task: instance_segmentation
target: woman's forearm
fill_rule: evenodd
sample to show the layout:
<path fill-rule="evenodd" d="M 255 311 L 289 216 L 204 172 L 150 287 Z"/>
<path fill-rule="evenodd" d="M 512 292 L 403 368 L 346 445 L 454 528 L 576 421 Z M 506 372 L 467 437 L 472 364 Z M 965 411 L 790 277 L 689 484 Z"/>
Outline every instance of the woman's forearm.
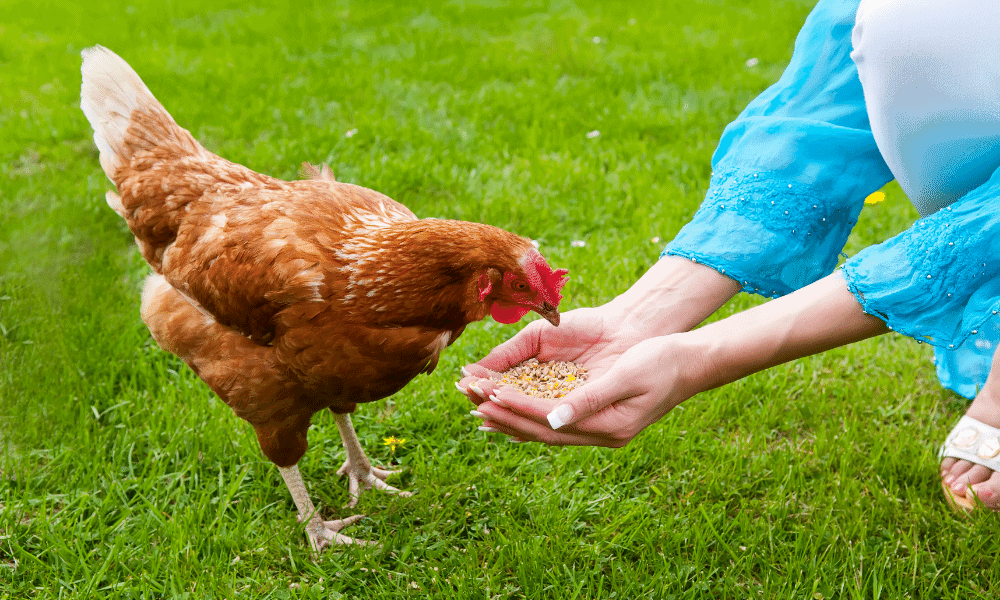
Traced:
<path fill-rule="evenodd" d="M 711 389 L 773 366 L 887 332 L 887 328 L 882 320 L 865 313 L 847 286 L 841 274 L 837 272 L 795 292 L 685 334 L 704 354 L 706 373 L 701 389 Z"/>
<path fill-rule="evenodd" d="M 633 286 L 604 306 L 615 312 L 630 325 L 643 333 L 645 338 L 690 330 L 716 311 L 740 290 L 740 284 L 712 268 L 678 256 L 665 256 L 650 268 Z"/>

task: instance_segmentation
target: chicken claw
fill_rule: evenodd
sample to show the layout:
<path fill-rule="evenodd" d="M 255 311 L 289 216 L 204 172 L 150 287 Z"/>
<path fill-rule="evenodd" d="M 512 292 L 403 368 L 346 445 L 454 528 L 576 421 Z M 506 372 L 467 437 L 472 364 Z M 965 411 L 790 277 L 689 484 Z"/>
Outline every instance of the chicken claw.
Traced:
<path fill-rule="evenodd" d="M 307 521 L 306 532 L 312 551 L 317 555 L 327 546 L 338 545 L 372 545 L 377 543 L 352 538 L 338 533 L 343 529 L 361 520 L 365 515 L 354 515 L 341 520 L 323 521 L 320 517 L 308 494 L 303 480 L 297 466 L 279 467 L 279 471 L 283 478 L 298 510 L 298 518 L 299 522 Z"/>
<path fill-rule="evenodd" d="M 327 521 L 316 519 L 311 521 L 306 530 L 310 545 L 314 553 L 319 554 L 326 546 L 345 545 L 379 545 L 375 542 L 357 539 L 338 533 L 343 529 L 363 519 L 365 515 L 359 514 L 342 519 Z"/>
<path fill-rule="evenodd" d="M 373 488 L 404 497 L 409 497 L 413 493 L 402 491 L 386 483 L 385 479 L 389 476 L 400 472 L 381 469 L 372 466 L 361 445 L 354 430 L 350 415 L 334 413 L 335 420 L 348 458 L 336 473 L 342 476 L 346 474 L 349 478 L 349 492 L 351 500 L 344 508 L 352 508 L 357 505 L 362 488 L 366 490 Z"/>
<path fill-rule="evenodd" d="M 386 483 L 387 476 L 398 474 L 402 470 L 387 470 L 372 466 L 368 464 L 366 469 L 364 467 L 354 468 L 349 458 L 336 473 L 340 476 L 348 475 L 349 481 L 349 493 L 352 500 L 343 508 L 352 508 L 356 506 L 359 500 L 362 489 L 367 490 L 374 488 L 388 493 L 396 494 L 402 497 L 411 497 L 413 492 L 403 491 Z M 364 463 L 369 463 L 366 458 Z"/>

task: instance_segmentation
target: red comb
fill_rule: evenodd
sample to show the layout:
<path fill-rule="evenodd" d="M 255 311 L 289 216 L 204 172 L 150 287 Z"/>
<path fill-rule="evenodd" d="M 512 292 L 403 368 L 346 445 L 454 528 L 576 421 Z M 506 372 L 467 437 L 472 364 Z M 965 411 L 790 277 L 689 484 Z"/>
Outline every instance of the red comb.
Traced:
<path fill-rule="evenodd" d="M 547 297 L 550 293 L 555 297 L 547 298 L 552 304 L 557 305 L 562 298 L 561 290 L 568 281 L 567 275 L 569 271 L 563 268 L 553 270 L 539 253 L 534 262 L 534 265 L 543 282 L 543 292 L 546 292 Z"/>

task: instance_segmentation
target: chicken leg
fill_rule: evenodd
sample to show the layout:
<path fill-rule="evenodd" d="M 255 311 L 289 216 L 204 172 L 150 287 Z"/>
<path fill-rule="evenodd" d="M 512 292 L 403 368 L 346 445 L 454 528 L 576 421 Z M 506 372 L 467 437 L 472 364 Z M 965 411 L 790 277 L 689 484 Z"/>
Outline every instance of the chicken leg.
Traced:
<path fill-rule="evenodd" d="M 372 466 L 357 437 L 349 414 L 342 414 L 334 413 L 335 420 L 348 458 L 336 473 L 342 476 L 346 474 L 349 478 L 349 493 L 352 499 L 344 508 L 352 508 L 357 505 L 362 488 L 366 490 L 374 488 L 405 497 L 411 496 L 412 492 L 402 491 L 386 483 L 386 478 L 400 471 L 385 470 Z"/>
<path fill-rule="evenodd" d="M 343 535 L 339 533 L 342 529 L 362 519 L 364 515 L 354 515 L 342 520 L 323 521 L 312 503 L 297 465 L 289 467 L 278 467 L 296 505 L 300 522 L 307 522 L 306 533 L 313 552 L 317 554 L 329 545 L 368 544 L 372 543 Z"/>

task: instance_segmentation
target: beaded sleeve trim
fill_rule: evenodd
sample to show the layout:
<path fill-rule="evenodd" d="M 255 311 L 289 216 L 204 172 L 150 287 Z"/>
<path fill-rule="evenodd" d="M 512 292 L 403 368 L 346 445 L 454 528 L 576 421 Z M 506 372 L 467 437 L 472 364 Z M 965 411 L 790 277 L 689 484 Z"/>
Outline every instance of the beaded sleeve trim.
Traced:
<path fill-rule="evenodd" d="M 914 223 L 911 228 L 879 245 L 867 248 L 846 262 L 843 269 L 849 288 L 867 313 L 883 318 L 889 328 L 915 339 L 948 349 L 959 347 L 969 336 L 977 336 L 987 320 L 997 318 L 1000 304 L 1000 240 L 988 223 L 997 221 L 996 216 L 958 202 Z"/>
<path fill-rule="evenodd" d="M 733 169 L 714 174 L 705 200 L 691 221 L 664 250 L 663 254 L 683 256 L 712 267 L 738 281 L 746 292 L 772 297 L 783 295 L 808 284 L 832 272 L 842 249 L 863 205 L 863 197 L 852 203 L 830 200 L 833 195 L 815 186 L 778 177 L 771 173 Z"/>

